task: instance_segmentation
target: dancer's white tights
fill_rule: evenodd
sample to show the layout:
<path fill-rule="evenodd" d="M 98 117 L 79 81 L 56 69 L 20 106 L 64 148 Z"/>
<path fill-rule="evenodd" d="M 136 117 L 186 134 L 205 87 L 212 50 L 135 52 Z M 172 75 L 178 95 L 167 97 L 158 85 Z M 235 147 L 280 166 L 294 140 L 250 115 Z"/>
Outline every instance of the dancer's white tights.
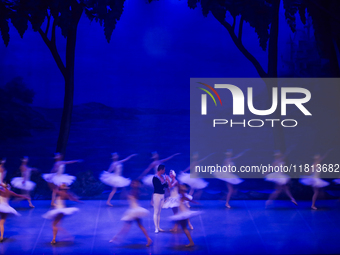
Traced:
<path fill-rule="evenodd" d="M 160 215 L 161 211 L 164 201 L 164 194 L 160 194 L 154 193 L 153 196 L 153 200 L 154 212 L 153 217 L 155 228 L 155 230 L 157 230 L 159 229 L 160 219 Z"/>

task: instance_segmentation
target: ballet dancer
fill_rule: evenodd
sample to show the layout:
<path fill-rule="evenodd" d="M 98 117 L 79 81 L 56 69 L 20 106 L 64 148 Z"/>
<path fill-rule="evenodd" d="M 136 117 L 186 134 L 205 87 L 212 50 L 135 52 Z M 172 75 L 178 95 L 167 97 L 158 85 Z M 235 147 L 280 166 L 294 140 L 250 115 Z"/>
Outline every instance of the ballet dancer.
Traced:
<path fill-rule="evenodd" d="M 5 183 L 3 182 L 5 178 L 7 172 L 4 166 L 6 162 L 6 158 L 3 158 L 0 162 L 0 184 Z"/>
<path fill-rule="evenodd" d="M 22 190 L 23 194 L 28 198 L 29 207 L 34 208 L 34 206 L 31 201 L 30 191 L 31 191 L 35 188 L 36 184 L 34 182 L 30 181 L 31 172 L 33 171 L 37 171 L 37 169 L 36 168 L 32 168 L 27 165 L 29 158 L 26 156 L 21 159 L 20 172 L 21 170 L 21 177 L 16 177 L 12 179 L 11 184 L 14 187 L 18 189 Z"/>
<path fill-rule="evenodd" d="M 53 238 L 51 242 L 51 244 L 55 244 L 56 242 L 56 236 L 58 232 L 59 228 L 60 230 L 59 224 L 62 218 L 67 215 L 71 215 L 79 211 L 79 209 L 75 207 L 68 207 L 68 209 L 65 205 L 65 200 L 70 200 L 81 203 L 78 199 L 68 192 L 68 188 L 66 184 L 61 184 L 56 190 L 56 204 L 55 209 L 53 209 L 42 215 L 43 218 L 49 219 L 53 220 L 52 226 L 53 234 Z"/>
<path fill-rule="evenodd" d="M 171 208 L 174 214 L 174 215 L 178 213 L 178 208 L 180 204 L 180 196 L 178 190 L 179 183 L 178 182 L 176 179 L 176 174 L 174 170 L 170 170 L 169 174 L 170 180 L 170 187 L 169 185 L 170 192 L 170 196 L 167 198 L 166 199 L 163 205 L 163 207 L 164 209 Z M 176 222 L 174 228 L 169 231 L 173 232 L 177 232 L 178 228 L 178 224 Z M 188 225 L 190 229 L 193 229 L 193 227 L 188 218 Z M 186 194 L 186 195 L 191 201 L 193 197 Z"/>
<path fill-rule="evenodd" d="M 178 213 L 174 215 L 169 217 L 170 220 L 174 221 L 181 226 L 183 230 L 189 241 L 189 244 L 185 245 L 186 247 L 190 247 L 194 246 L 194 243 L 190 233 L 187 227 L 188 220 L 192 217 L 199 215 L 202 212 L 194 211 L 190 211 L 188 207 L 186 206 L 185 202 L 188 201 L 199 204 L 198 203 L 194 201 L 189 199 L 186 195 L 186 191 L 187 189 L 185 185 L 179 185 L 179 190 L 180 200 L 179 211 Z"/>
<path fill-rule="evenodd" d="M 52 196 L 51 205 L 53 206 L 57 205 L 55 203 L 56 193 L 58 189 L 58 187 L 62 184 L 70 185 L 74 182 L 76 178 L 75 176 L 71 176 L 67 174 L 64 174 L 65 169 L 65 165 L 70 164 L 83 162 L 81 160 L 63 161 L 63 155 L 59 153 L 56 153 L 54 159 L 55 159 L 55 163 L 51 171 L 51 173 L 42 175 L 43 179 L 48 182 L 50 187 L 52 190 Z"/>
<path fill-rule="evenodd" d="M 280 193 L 285 192 L 287 196 L 292 200 L 290 201 L 296 205 L 298 205 L 296 201 L 293 197 L 290 191 L 288 184 L 290 177 L 287 175 L 281 172 L 272 172 L 274 173 L 269 173 L 265 178 L 266 181 L 274 182 L 276 186 L 275 187 L 275 191 L 271 194 L 266 202 L 266 206 L 269 206 L 273 201 L 275 199 L 279 196 Z M 289 152 L 283 155 L 280 151 L 276 151 L 274 155 L 274 161 L 272 164 L 273 168 L 278 167 L 281 169 L 285 164 L 285 160 Z"/>
<path fill-rule="evenodd" d="M 326 152 L 324 156 L 319 155 L 321 154 L 316 154 L 313 159 L 314 159 L 312 166 L 313 172 L 311 172 L 309 176 L 302 176 L 300 180 L 300 182 L 304 185 L 311 186 L 313 189 L 312 204 L 311 209 L 316 210 L 318 209 L 315 205 L 319 192 L 320 188 L 324 187 L 329 185 L 329 183 L 325 181 L 320 178 L 321 170 L 320 172 L 316 171 L 318 169 L 322 167 L 319 165 L 328 155 L 331 150 L 330 150 Z"/>
<path fill-rule="evenodd" d="M 112 159 L 113 161 L 110 166 L 108 170 L 103 172 L 100 177 L 100 179 L 103 183 L 112 187 L 112 190 L 110 194 L 106 203 L 109 206 L 113 206 L 110 202 L 117 190 L 117 188 L 125 187 L 129 185 L 130 185 L 131 181 L 130 179 L 122 177 L 121 174 L 122 176 L 123 163 L 130 159 L 131 158 L 137 155 L 138 154 L 133 154 L 129 156 L 122 160 L 118 161 L 119 157 L 120 156 L 116 153 L 112 153 Z"/>
<path fill-rule="evenodd" d="M 165 176 L 164 177 L 165 170 L 165 166 L 161 164 L 161 165 L 158 166 L 157 173 L 153 178 L 153 184 L 154 188 L 153 199 L 154 212 L 153 217 L 155 228 L 155 233 L 158 233 L 159 231 L 163 232 L 164 230 L 160 228 L 160 215 L 161 211 L 164 201 L 164 195 L 165 191 L 164 189 L 169 187 L 170 186 L 170 182 L 169 177 Z"/>
<path fill-rule="evenodd" d="M 139 177 L 139 179 L 142 178 L 142 180 L 143 184 L 152 187 L 153 185 L 153 178 L 157 173 L 158 166 L 178 155 L 180 155 L 180 153 L 176 153 L 164 159 L 159 159 L 159 155 L 157 152 L 153 152 L 152 155 L 151 159 L 153 159 L 153 161 L 143 172 Z M 154 169 L 154 175 L 145 175 L 152 169 Z"/>
<path fill-rule="evenodd" d="M 230 199 L 232 195 L 235 191 L 234 189 L 234 185 L 237 185 L 244 181 L 241 179 L 236 175 L 230 172 L 215 172 L 214 174 L 216 178 L 217 178 L 227 183 L 228 193 L 226 198 L 226 202 L 225 206 L 230 209 L 231 207 L 229 204 Z M 233 154 L 232 150 L 228 150 L 225 154 L 226 154 L 226 157 L 223 163 L 223 166 L 225 166 L 229 169 L 235 165 L 233 161 L 238 158 L 242 156 L 243 154 L 249 150 L 250 149 L 248 149 L 233 157 L 232 158 Z"/>
<path fill-rule="evenodd" d="M 24 199 L 28 199 L 28 197 L 21 195 L 15 193 L 9 190 L 9 185 L 5 184 L 7 183 L 4 183 L 0 184 L 0 218 L 1 216 L 0 223 L 0 232 L 1 230 L 0 242 L 4 241 L 3 240 L 4 230 L 4 224 L 9 214 L 13 214 L 18 216 L 20 215 L 15 209 L 11 207 L 8 203 L 9 198 L 12 196 Z"/>
<path fill-rule="evenodd" d="M 131 227 L 133 221 L 136 221 L 140 229 L 141 229 L 147 240 L 147 244 L 146 245 L 147 247 L 151 245 L 152 241 L 143 225 L 142 224 L 142 218 L 146 217 L 149 213 L 147 209 L 140 207 L 138 203 L 139 189 L 140 184 L 138 180 L 133 180 L 131 183 L 131 189 L 130 193 L 128 197 L 129 203 L 130 204 L 129 208 L 125 213 L 121 219 L 121 220 L 125 222 L 122 228 L 110 241 L 111 242 L 117 243 L 118 238 L 123 236 L 128 232 Z"/>
<path fill-rule="evenodd" d="M 213 153 L 199 160 L 199 156 L 198 153 L 193 153 L 192 160 L 193 158 L 193 160 L 189 167 L 182 171 L 178 178 L 180 182 L 189 185 L 191 189 L 190 190 L 188 195 L 193 196 L 195 190 L 202 189 L 203 189 L 208 186 L 208 182 L 207 182 L 200 178 L 197 178 L 199 173 L 195 171 L 194 171 L 199 164 L 213 154 Z M 184 172 L 190 171 L 188 170 L 193 170 L 192 175 L 192 179 L 189 172 L 189 174 L 188 174 Z"/>

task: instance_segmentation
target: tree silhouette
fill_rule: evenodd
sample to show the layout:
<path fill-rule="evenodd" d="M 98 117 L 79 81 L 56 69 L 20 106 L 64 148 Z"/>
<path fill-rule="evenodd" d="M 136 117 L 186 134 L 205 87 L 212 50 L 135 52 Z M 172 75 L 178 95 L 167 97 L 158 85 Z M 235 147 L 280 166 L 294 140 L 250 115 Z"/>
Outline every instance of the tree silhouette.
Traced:
<path fill-rule="evenodd" d="M 228 32 L 233 42 L 240 51 L 253 65 L 261 78 L 274 78 L 278 77 L 278 45 L 279 23 L 279 12 L 281 0 L 187 0 L 189 8 L 193 9 L 197 8 L 199 2 L 200 3 L 203 15 L 206 17 L 210 12 L 214 17 Z M 248 22 L 250 26 L 254 28 L 259 40 L 259 45 L 264 51 L 268 49 L 268 63 L 266 69 L 262 67 L 260 63 L 256 58 L 244 45 L 242 39 L 244 22 Z M 286 18 L 293 32 L 296 26 L 295 15 L 299 11 L 304 20 L 305 11 L 304 0 L 283 0 L 285 9 Z M 274 148 L 282 151 L 286 151 L 283 130 L 279 124 L 273 127 L 274 137 Z M 269 99 L 271 100 L 272 88 L 278 85 L 274 83 L 264 79 L 267 87 Z M 281 119 L 279 105 L 273 115 L 275 119 Z M 226 19 L 228 12 L 232 18 L 232 22 L 228 22 Z"/>
<path fill-rule="evenodd" d="M 74 77 L 75 55 L 77 32 L 78 23 L 81 17 L 84 12 L 91 21 L 94 20 L 104 26 L 104 33 L 107 41 L 110 42 L 111 36 L 117 22 L 121 17 L 125 0 L 1 0 L 0 5 L 0 31 L 5 45 L 7 46 L 10 38 L 9 33 L 9 21 L 16 28 L 22 38 L 28 27 L 28 22 L 30 22 L 34 31 L 39 33 L 50 51 L 65 81 L 65 91 L 63 112 L 60 127 L 56 150 L 58 152 L 65 153 L 68 138 L 70 130 L 73 104 L 74 88 Z M 56 26 L 60 27 L 62 36 L 66 38 L 66 53 L 63 58 L 58 51 L 56 41 Z M 66 59 L 64 63 L 62 59 Z"/>

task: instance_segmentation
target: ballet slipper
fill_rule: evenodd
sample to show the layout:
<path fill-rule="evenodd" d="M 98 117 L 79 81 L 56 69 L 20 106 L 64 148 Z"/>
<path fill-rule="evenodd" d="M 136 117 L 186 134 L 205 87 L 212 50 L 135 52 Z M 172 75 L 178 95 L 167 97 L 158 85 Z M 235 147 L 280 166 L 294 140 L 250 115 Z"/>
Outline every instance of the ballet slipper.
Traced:
<path fill-rule="evenodd" d="M 225 206 L 229 209 L 232 207 L 230 205 L 226 203 Z"/>
<path fill-rule="evenodd" d="M 109 202 L 107 202 L 106 205 L 112 207 L 114 206 Z"/>
<path fill-rule="evenodd" d="M 148 239 L 148 243 L 147 241 L 146 247 L 149 247 L 152 243 L 153 242 L 149 237 Z"/>
<path fill-rule="evenodd" d="M 192 225 L 190 224 L 188 224 L 189 228 L 189 229 L 193 230 L 194 229 Z"/>
<path fill-rule="evenodd" d="M 31 208 L 35 208 L 36 207 L 32 204 L 29 204 L 30 209 Z"/>
<path fill-rule="evenodd" d="M 52 239 L 51 244 L 56 244 L 56 242 L 57 241 L 53 240 Z"/>
<path fill-rule="evenodd" d="M 165 232 L 163 229 L 159 228 L 158 230 L 161 232 Z"/>
<path fill-rule="evenodd" d="M 311 206 L 311 209 L 316 210 L 317 210 L 317 207 L 313 206 Z"/>
<path fill-rule="evenodd" d="M 177 232 L 178 230 L 178 228 L 174 228 L 170 229 L 170 232 Z"/>
<path fill-rule="evenodd" d="M 155 233 L 158 233 L 160 231 L 157 229 L 155 229 Z"/>
<path fill-rule="evenodd" d="M 297 206 L 298 206 L 298 205 L 295 199 L 292 199 L 291 202 Z"/>
<path fill-rule="evenodd" d="M 196 244 L 192 243 L 188 243 L 190 244 L 185 245 L 185 247 L 192 247 Z"/>
<path fill-rule="evenodd" d="M 119 243 L 116 237 L 115 237 L 110 240 L 109 241 L 110 243 L 119 244 Z"/>
<path fill-rule="evenodd" d="M 265 204 L 265 206 L 266 208 L 273 204 L 273 201 L 271 200 L 267 200 Z"/>
<path fill-rule="evenodd" d="M 51 203 L 51 206 L 54 207 L 57 205 L 55 203 Z"/>

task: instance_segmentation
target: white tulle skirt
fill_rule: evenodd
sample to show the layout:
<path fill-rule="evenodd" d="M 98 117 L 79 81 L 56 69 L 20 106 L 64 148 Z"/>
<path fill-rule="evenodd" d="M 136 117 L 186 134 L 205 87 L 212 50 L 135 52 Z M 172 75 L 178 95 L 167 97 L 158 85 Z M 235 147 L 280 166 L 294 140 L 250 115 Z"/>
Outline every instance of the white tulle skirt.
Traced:
<path fill-rule="evenodd" d="M 186 220 L 199 215 L 202 213 L 198 211 L 194 211 L 186 210 L 188 211 L 179 212 L 179 213 L 169 217 L 170 220 L 173 221 L 177 221 Z"/>
<path fill-rule="evenodd" d="M 335 183 L 336 184 L 340 184 L 340 179 L 336 179 L 332 181 Z"/>
<path fill-rule="evenodd" d="M 179 207 L 180 203 L 180 197 L 179 195 L 175 197 L 171 197 L 171 196 L 166 199 L 163 205 L 163 208 L 167 209 L 168 208 L 172 208 Z"/>
<path fill-rule="evenodd" d="M 237 185 L 243 182 L 243 180 L 241 179 L 235 174 L 227 172 L 223 173 L 219 172 L 218 173 L 214 173 L 214 175 L 216 178 L 231 184 L 236 185 Z"/>
<path fill-rule="evenodd" d="M 75 178 L 77 177 L 66 174 L 61 174 L 52 173 L 48 174 L 43 174 L 42 176 L 44 180 L 50 183 L 52 183 L 58 186 L 59 186 L 62 184 L 70 185 L 77 179 Z"/>
<path fill-rule="evenodd" d="M 287 175 L 279 172 L 276 173 L 275 171 L 275 173 L 271 173 L 266 176 L 265 179 L 267 181 L 273 182 L 279 185 L 283 185 L 287 184 L 290 179 L 291 178 Z"/>
<path fill-rule="evenodd" d="M 189 174 L 184 173 L 180 174 L 178 178 L 181 183 L 184 183 L 190 186 L 191 188 L 196 189 L 202 189 L 208 186 L 209 183 L 200 178 L 190 178 L 190 174 Z"/>
<path fill-rule="evenodd" d="M 59 208 L 51 210 L 41 216 L 44 218 L 49 219 L 54 219 L 57 215 L 61 214 L 66 215 L 70 215 L 74 214 L 74 213 L 79 211 L 79 209 L 75 207 L 70 207 L 66 208 Z"/>
<path fill-rule="evenodd" d="M 105 184 L 113 187 L 117 187 L 117 188 L 129 186 L 131 182 L 131 180 L 115 174 L 114 173 L 110 173 L 104 170 L 100 176 L 100 180 Z"/>
<path fill-rule="evenodd" d="M 20 214 L 13 208 L 6 203 L 1 203 L 0 206 L 0 213 L 11 214 L 18 216 L 20 216 Z"/>
<path fill-rule="evenodd" d="M 36 185 L 34 182 L 28 180 L 23 183 L 23 177 L 16 177 L 12 179 L 11 184 L 14 187 L 19 189 L 24 190 L 30 191 L 34 189 Z"/>
<path fill-rule="evenodd" d="M 311 186 L 317 188 L 319 188 L 324 187 L 329 185 L 329 183 L 325 181 L 320 178 L 315 177 L 311 176 L 302 176 L 300 180 L 298 181 L 304 185 Z"/>
<path fill-rule="evenodd" d="M 137 207 L 128 209 L 124 214 L 122 218 L 120 219 L 123 221 L 132 221 L 138 219 L 144 218 L 144 217 L 148 216 L 149 212 L 148 210 L 139 206 Z"/>
<path fill-rule="evenodd" d="M 147 175 L 143 177 L 142 180 L 143 184 L 147 186 L 153 187 L 153 179 L 154 175 Z"/>

